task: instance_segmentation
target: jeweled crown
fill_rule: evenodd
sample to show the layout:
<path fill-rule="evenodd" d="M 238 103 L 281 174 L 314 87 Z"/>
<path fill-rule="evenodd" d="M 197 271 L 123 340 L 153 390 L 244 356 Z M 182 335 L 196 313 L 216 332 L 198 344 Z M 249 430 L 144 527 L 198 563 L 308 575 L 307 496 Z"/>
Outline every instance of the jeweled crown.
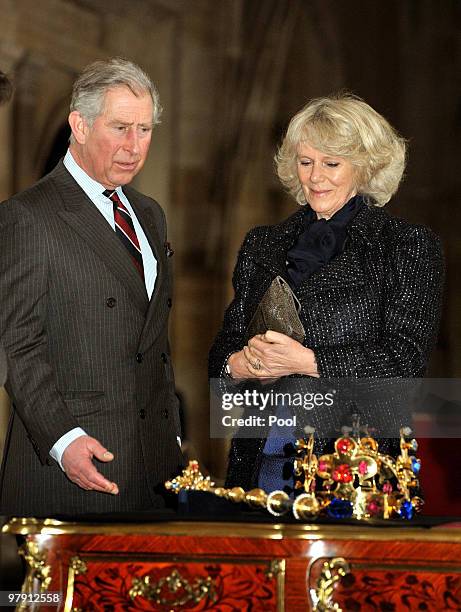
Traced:
<path fill-rule="evenodd" d="M 418 447 L 416 439 L 407 439 L 411 432 L 407 427 L 400 430 L 400 454 L 395 458 L 379 452 L 378 442 L 370 436 L 360 437 L 350 435 L 347 430 L 335 441 L 334 452 L 317 457 L 314 453 L 314 433 L 310 433 L 309 437 L 297 440 L 296 445 L 297 456 L 294 463 L 295 489 L 299 494 L 292 499 L 285 491 L 275 491 L 268 494 L 260 488 L 245 492 L 240 486 L 229 489 L 218 487 L 211 480 L 200 473 L 197 461 L 191 461 L 181 475 L 165 483 L 166 488 L 177 493 L 182 490 L 206 491 L 235 502 L 245 502 L 254 507 L 264 508 L 274 516 L 281 516 L 290 512 L 299 520 L 310 520 L 320 515 L 343 519 L 353 518 L 358 520 L 399 518 L 409 520 L 419 511 L 423 503 L 417 492 L 419 485 L 418 476 L 422 462 L 414 455 Z"/>

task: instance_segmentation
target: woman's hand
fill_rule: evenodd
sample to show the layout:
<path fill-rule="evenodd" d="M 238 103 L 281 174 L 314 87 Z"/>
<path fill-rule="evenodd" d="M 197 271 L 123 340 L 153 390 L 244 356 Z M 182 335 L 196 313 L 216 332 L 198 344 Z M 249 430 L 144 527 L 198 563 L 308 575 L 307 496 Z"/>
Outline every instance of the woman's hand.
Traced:
<path fill-rule="evenodd" d="M 254 376 L 248 367 L 249 363 L 245 356 L 244 351 L 242 350 L 235 353 L 231 354 L 227 362 L 229 366 L 232 379 L 238 379 L 257 378 L 257 376 Z"/>
<path fill-rule="evenodd" d="M 269 330 L 264 334 L 258 335 L 251 338 L 243 350 L 233 355 L 239 356 L 238 361 L 238 366 L 239 372 L 246 367 L 247 373 L 240 376 L 234 373 L 232 365 L 229 361 L 233 377 L 250 378 L 277 378 L 293 374 L 301 374 L 315 377 L 319 377 L 314 352 L 297 341 L 283 334 Z M 244 364 L 240 355 L 243 351 L 245 362 Z"/>

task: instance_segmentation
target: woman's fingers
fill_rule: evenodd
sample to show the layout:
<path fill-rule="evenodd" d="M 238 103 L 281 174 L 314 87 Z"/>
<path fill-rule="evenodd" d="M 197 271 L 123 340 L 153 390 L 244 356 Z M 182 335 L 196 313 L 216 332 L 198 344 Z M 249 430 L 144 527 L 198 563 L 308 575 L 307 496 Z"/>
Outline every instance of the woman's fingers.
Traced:
<path fill-rule="evenodd" d="M 254 371 L 259 372 L 262 368 L 262 361 L 260 357 L 251 349 L 246 346 L 245 345 L 244 349 L 244 354 L 247 361 L 247 367 L 251 370 L 249 371 Z"/>

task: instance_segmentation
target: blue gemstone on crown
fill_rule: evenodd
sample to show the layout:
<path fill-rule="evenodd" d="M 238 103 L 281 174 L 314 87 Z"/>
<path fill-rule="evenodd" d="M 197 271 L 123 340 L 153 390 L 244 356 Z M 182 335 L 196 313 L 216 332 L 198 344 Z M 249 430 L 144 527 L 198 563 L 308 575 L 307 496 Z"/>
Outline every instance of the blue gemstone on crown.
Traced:
<path fill-rule="evenodd" d="M 353 504 L 349 501 L 336 498 L 331 501 L 327 508 L 327 512 L 330 517 L 339 519 L 350 518 L 353 513 Z"/>
<path fill-rule="evenodd" d="M 403 519 L 410 520 L 413 518 L 414 510 L 412 503 L 409 501 L 404 501 L 401 506 L 399 512 L 400 515 Z"/>
<path fill-rule="evenodd" d="M 411 457 L 411 468 L 413 472 L 413 473 L 418 474 L 421 468 L 421 461 L 415 457 Z"/>

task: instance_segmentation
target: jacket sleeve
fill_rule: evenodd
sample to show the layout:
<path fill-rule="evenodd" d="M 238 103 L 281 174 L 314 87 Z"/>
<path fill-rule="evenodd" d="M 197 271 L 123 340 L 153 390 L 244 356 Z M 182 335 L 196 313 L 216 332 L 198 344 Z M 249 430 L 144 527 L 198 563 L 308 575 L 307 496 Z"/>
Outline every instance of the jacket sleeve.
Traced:
<path fill-rule="evenodd" d="M 209 355 L 209 378 L 218 378 L 224 376 L 224 368 L 230 355 L 241 350 L 246 343 L 246 330 L 261 297 L 255 284 L 256 273 L 258 277 L 258 284 L 262 280 L 261 269 L 257 267 L 251 255 L 251 251 L 257 238 L 258 232 L 262 228 L 255 228 L 248 233 L 240 249 L 232 280 L 234 291 L 234 298 L 225 312 L 222 327 L 211 348 Z"/>
<path fill-rule="evenodd" d="M 423 375 L 435 340 L 440 317 L 444 271 L 444 262 L 440 241 L 431 231 L 422 226 L 414 226 L 395 240 L 388 259 L 388 268 L 384 285 L 383 307 L 381 333 L 378 340 L 346 346 L 320 346 L 314 348 L 320 377 L 417 377 Z"/>
<path fill-rule="evenodd" d="M 14 404 L 15 409 L 26 429 L 32 444 L 42 463 L 46 463 L 49 450 L 62 435 L 79 425 L 71 415 L 58 391 L 49 358 L 45 322 L 47 314 L 48 284 L 48 266 L 49 258 L 47 241 L 38 221 L 21 203 L 11 200 L 0 205 L 0 341 L 7 355 L 8 370 L 6 388 Z"/>

